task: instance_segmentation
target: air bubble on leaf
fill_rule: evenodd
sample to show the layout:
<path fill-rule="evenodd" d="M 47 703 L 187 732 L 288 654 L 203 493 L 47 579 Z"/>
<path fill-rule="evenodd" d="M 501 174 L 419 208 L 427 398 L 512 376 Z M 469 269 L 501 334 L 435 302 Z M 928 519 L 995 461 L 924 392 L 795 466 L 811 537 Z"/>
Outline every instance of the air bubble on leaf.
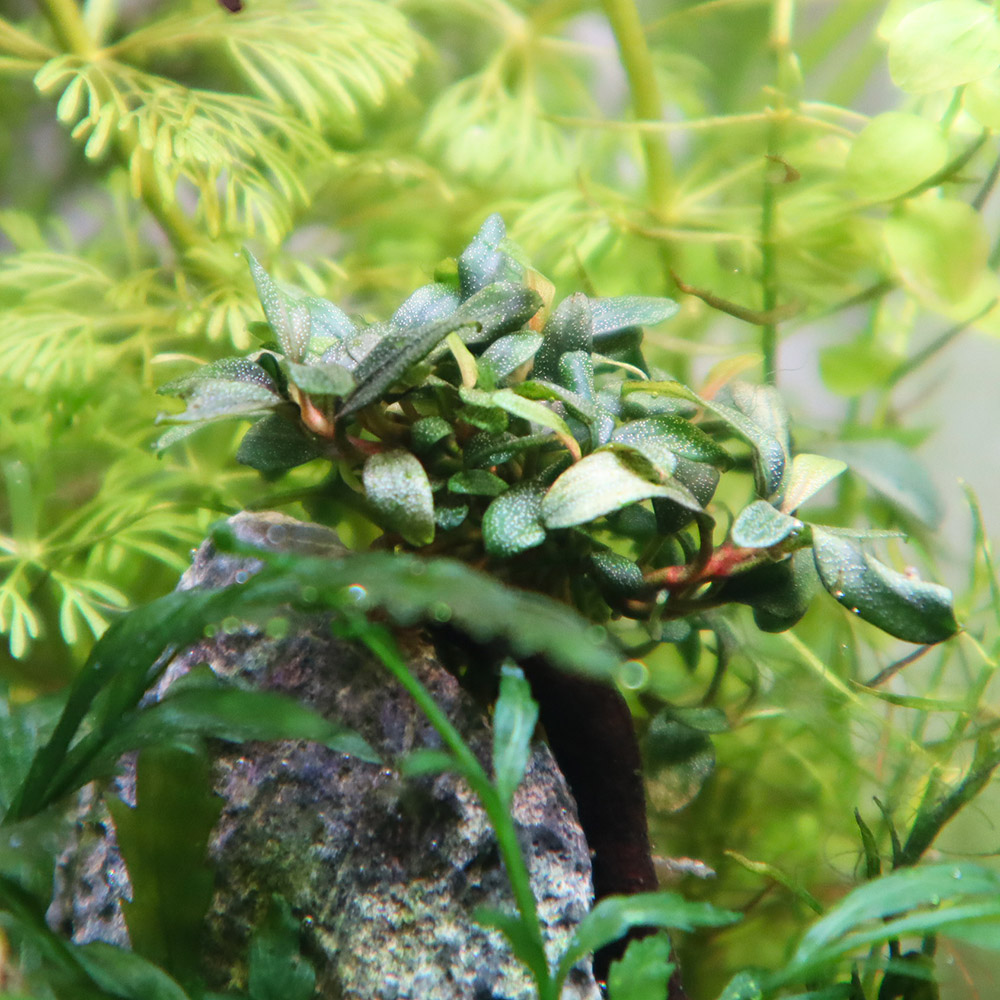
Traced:
<path fill-rule="evenodd" d="M 242 623 L 240 619 L 234 616 L 228 616 L 222 621 L 221 626 L 222 630 L 225 634 L 230 635 L 237 633 L 242 628 Z"/>
<path fill-rule="evenodd" d="M 845 592 L 839 588 L 831 592 L 835 598 L 839 600 L 845 596 Z"/>
<path fill-rule="evenodd" d="M 649 671 L 645 664 L 638 660 L 629 660 L 621 664 L 618 670 L 618 682 L 627 689 L 635 691 L 641 690 L 646 687 L 649 679 Z"/>
<path fill-rule="evenodd" d="M 308 585 L 301 588 L 301 597 L 304 602 L 309 603 L 313 603 L 317 601 L 319 596 L 317 588 L 313 586 Z"/>
<path fill-rule="evenodd" d="M 436 602 L 432 609 L 432 614 L 435 620 L 443 623 L 448 622 L 451 618 L 453 613 L 451 607 L 447 604 L 443 602 Z"/>
<path fill-rule="evenodd" d="M 302 918 L 302 922 L 305 927 L 309 927 L 313 926 L 315 922 L 315 917 L 311 914 L 307 914 Z"/>
<path fill-rule="evenodd" d="M 218 634 L 218 629 L 215 625 L 211 624 L 210 625 L 206 625 L 203 631 L 206 638 L 213 638 Z"/>
<path fill-rule="evenodd" d="M 245 570 L 239 570 L 235 575 L 235 583 L 240 584 L 246 583 L 250 576 L 249 571 Z"/>
<path fill-rule="evenodd" d="M 368 599 L 368 591 L 362 584 L 351 584 L 346 589 L 346 596 L 353 602 L 360 605 L 366 603 Z"/>

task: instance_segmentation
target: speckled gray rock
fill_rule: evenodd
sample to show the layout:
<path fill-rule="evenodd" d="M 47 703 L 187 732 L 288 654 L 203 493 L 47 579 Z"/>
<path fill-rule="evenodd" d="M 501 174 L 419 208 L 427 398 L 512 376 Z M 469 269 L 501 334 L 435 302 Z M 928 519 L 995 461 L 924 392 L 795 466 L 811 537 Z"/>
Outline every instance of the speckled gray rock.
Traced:
<path fill-rule="evenodd" d="M 285 638 L 270 638 L 263 629 L 244 627 L 206 640 L 172 662 L 157 693 L 196 665 L 206 662 L 219 674 L 292 695 L 361 733 L 388 764 L 372 765 L 305 741 L 219 746 L 214 783 L 225 804 L 210 845 L 217 886 L 206 929 L 206 975 L 214 988 L 244 987 L 246 945 L 273 892 L 281 892 L 303 923 L 304 950 L 317 969 L 319 996 L 349 1000 L 486 1000 L 491 997 L 528 1000 L 531 983 L 498 934 L 475 925 L 471 915 L 478 906 L 513 908 L 494 836 L 481 807 L 465 784 L 451 775 L 403 782 L 391 763 L 417 747 L 439 747 L 439 737 L 384 668 L 356 648 L 332 636 L 323 617 L 294 619 Z M 592 901 L 589 855 L 569 791 L 546 746 L 537 745 L 513 805 L 551 958 L 559 954 Z M 108 817 L 100 802 L 88 801 L 78 844 L 62 858 L 50 921 L 80 941 L 128 942 L 118 902 L 131 892 Z M 482 712 L 416 632 L 398 636 L 411 667 L 483 761 L 488 760 L 491 734 Z M 230 522 L 243 540 L 262 547 L 336 554 L 341 550 L 332 532 L 273 514 L 242 514 Z M 218 553 L 205 542 L 179 587 L 222 586 L 253 572 L 259 563 Z M 580 965 L 569 979 L 563 1000 L 595 1000 L 599 995 L 588 966 Z M 127 768 L 118 789 L 126 800 L 134 798 L 132 773 Z"/>

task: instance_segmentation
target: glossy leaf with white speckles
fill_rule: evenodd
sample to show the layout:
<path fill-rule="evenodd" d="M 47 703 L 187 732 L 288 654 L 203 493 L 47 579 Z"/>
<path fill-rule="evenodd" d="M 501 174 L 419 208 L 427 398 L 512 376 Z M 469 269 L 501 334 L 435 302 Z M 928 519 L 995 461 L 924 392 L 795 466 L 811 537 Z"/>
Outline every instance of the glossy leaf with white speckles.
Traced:
<path fill-rule="evenodd" d="M 206 365 L 189 374 L 165 384 L 157 390 L 160 394 L 183 398 L 187 408 L 180 414 L 161 415 L 160 419 L 178 423 L 205 422 L 229 418 L 261 415 L 285 402 L 274 381 L 263 368 L 254 361 L 246 358 L 227 358 Z"/>
<path fill-rule="evenodd" d="M 492 342 L 479 358 L 479 367 L 481 376 L 488 372 L 494 384 L 498 384 L 532 359 L 542 343 L 543 337 L 534 331 L 524 330 L 502 336 Z"/>
<path fill-rule="evenodd" d="M 679 308 L 679 304 L 672 299 L 640 296 L 619 296 L 620 297 L 590 299 L 590 304 L 593 326 L 593 335 L 596 341 L 629 328 L 655 325 L 675 315 Z"/>
<path fill-rule="evenodd" d="M 537 378 L 555 381 L 559 379 L 559 360 L 566 352 L 581 351 L 591 352 L 593 348 L 593 326 L 589 299 L 583 293 L 576 293 L 560 303 L 548 320 L 543 331 L 544 340 L 535 358 L 534 373 Z"/>
<path fill-rule="evenodd" d="M 778 510 L 766 501 L 759 500 L 752 503 L 741 511 L 733 525 L 731 532 L 732 541 L 735 545 L 748 548 L 768 548 L 779 543 L 802 528 L 802 522 L 795 518 Z"/>
<path fill-rule="evenodd" d="M 540 518 L 541 505 L 546 489 L 544 485 L 536 483 L 526 483 L 515 486 L 495 499 L 486 510 L 482 524 L 484 546 L 490 555 L 506 558 L 535 547 L 545 540 L 546 532 Z"/>
<path fill-rule="evenodd" d="M 362 478 L 368 500 L 384 527 L 399 534 L 412 545 L 425 545 L 433 541 L 435 530 L 434 508 L 431 486 L 424 468 L 412 454 L 400 448 L 370 456 L 364 466 Z"/>
<path fill-rule="evenodd" d="M 571 527 L 584 524 L 638 501 L 655 497 L 668 498 L 696 512 L 703 510 L 696 499 L 678 483 L 653 481 L 641 473 L 650 470 L 637 471 L 645 460 L 638 462 L 627 453 L 607 450 L 595 452 L 571 466 L 553 483 L 542 504 L 542 521 L 550 529 Z"/>
<path fill-rule="evenodd" d="M 798 508 L 846 470 L 847 464 L 841 460 L 820 455 L 802 453 L 795 456 L 785 483 L 781 509 L 786 513 L 792 513 Z"/>
<path fill-rule="evenodd" d="M 249 264 L 261 304 L 268 322 L 277 338 L 283 353 L 292 361 L 302 361 L 306 355 L 311 339 L 311 318 L 309 306 L 303 299 L 295 299 L 272 279 L 249 250 L 244 249 L 244 254 Z"/>
<path fill-rule="evenodd" d="M 854 541 L 813 526 L 815 564 L 823 586 L 840 603 L 873 625 L 905 641 L 924 644 L 940 642 L 955 634 L 959 627 L 954 616 L 951 591 L 944 587 L 897 572 L 868 554 Z"/>

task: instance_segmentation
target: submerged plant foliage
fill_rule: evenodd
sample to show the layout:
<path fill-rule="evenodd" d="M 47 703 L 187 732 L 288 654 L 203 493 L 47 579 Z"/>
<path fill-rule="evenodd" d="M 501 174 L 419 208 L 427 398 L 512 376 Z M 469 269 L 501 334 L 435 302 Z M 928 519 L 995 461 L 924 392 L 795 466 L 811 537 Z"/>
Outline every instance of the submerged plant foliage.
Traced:
<path fill-rule="evenodd" d="M 732 379 L 707 398 L 650 367 L 642 351 L 642 328 L 668 320 L 678 309 L 671 299 L 634 296 L 594 298 L 579 292 L 556 302 L 552 286 L 507 239 L 502 218 L 492 215 L 461 254 L 438 268 L 437 280 L 416 290 L 386 322 L 363 324 L 324 299 L 271 278 L 252 254 L 248 259 L 267 320 L 266 345 L 248 356 L 215 361 L 160 388 L 187 404 L 159 443 L 162 449 L 208 423 L 235 418 L 254 420 L 236 453 L 239 461 L 271 476 L 319 457 L 335 467 L 321 491 L 358 507 L 389 538 L 417 551 L 454 554 L 473 562 L 488 556 L 491 570 L 506 581 L 567 598 L 593 621 L 623 616 L 644 621 L 652 639 L 662 639 L 664 623 L 735 601 L 752 606 L 758 627 L 777 632 L 796 624 L 821 586 L 848 610 L 898 638 L 922 644 L 943 641 L 958 630 L 948 589 L 891 568 L 867 551 L 865 534 L 818 525 L 798 516 L 799 508 L 847 468 L 839 459 L 792 453 L 788 415 L 776 390 Z M 722 478 L 750 472 L 755 497 L 720 530 L 726 509 L 712 501 Z"/>

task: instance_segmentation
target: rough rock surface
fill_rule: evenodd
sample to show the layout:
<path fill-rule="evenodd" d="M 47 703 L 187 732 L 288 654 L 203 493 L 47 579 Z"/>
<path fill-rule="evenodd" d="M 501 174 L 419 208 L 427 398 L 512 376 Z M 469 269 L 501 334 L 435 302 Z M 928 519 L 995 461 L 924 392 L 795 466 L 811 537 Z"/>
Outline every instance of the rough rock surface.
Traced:
<path fill-rule="evenodd" d="M 217 884 L 206 928 L 206 975 L 213 988 L 244 987 L 247 943 L 273 892 L 281 892 L 303 923 L 304 952 L 316 966 L 318 996 L 348 1000 L 525 999 L 532 995 L 529 980 L 498 934 L 475 925 L 471 915 L 477 906 L 512 908 L 512 901 L 487 817 L 464 782 L 450 775 L 403 782 L 390 763 L 418 747 L 440 747 L 439 737 L 388 673 L 362 651 L 332 636 L 322 615 L 294 619 L 285 638 L 272 638 L 255 626 L 222 632 L 181 655 L 170 665 L 157 693 L 198 664 L 207 662 L 216 673 L 294 696 L 361 733 L 391 766 L 372 765 L 308 742 L 219 745 L 214 784 L 225 805 L 209 846 Z M 589 854 L 570 793 L 546 746 L 537 745 L 513 805 L 551 958 L 559 954 L 592 900 Z M 128 942 L 119 904 L 131 891 L 106 809 L 92 800 L 89 821 L 79 823 L 80 841 L 62 859 L 50 921 L 80 941 Z M 483 761 L 488 760 L 491 736 L 485 716 L 419 636 L 406 634 L 399 639 L 413 669 Z M 332 531 L 272 514 L 242 514 L 231 520 L 241 539 L 261 547 L 335 554 L 341 550 Z M 244 578 L 260 564 L 218 552 L 206 541 L 179 587 L 219 586 Z M 596 1000 L 599 994 L 588 966 L 580 965 L 569 979 L 563 1000 Z M 134 774 L 126 767 L 117 791 L 134 802 Z"/>

